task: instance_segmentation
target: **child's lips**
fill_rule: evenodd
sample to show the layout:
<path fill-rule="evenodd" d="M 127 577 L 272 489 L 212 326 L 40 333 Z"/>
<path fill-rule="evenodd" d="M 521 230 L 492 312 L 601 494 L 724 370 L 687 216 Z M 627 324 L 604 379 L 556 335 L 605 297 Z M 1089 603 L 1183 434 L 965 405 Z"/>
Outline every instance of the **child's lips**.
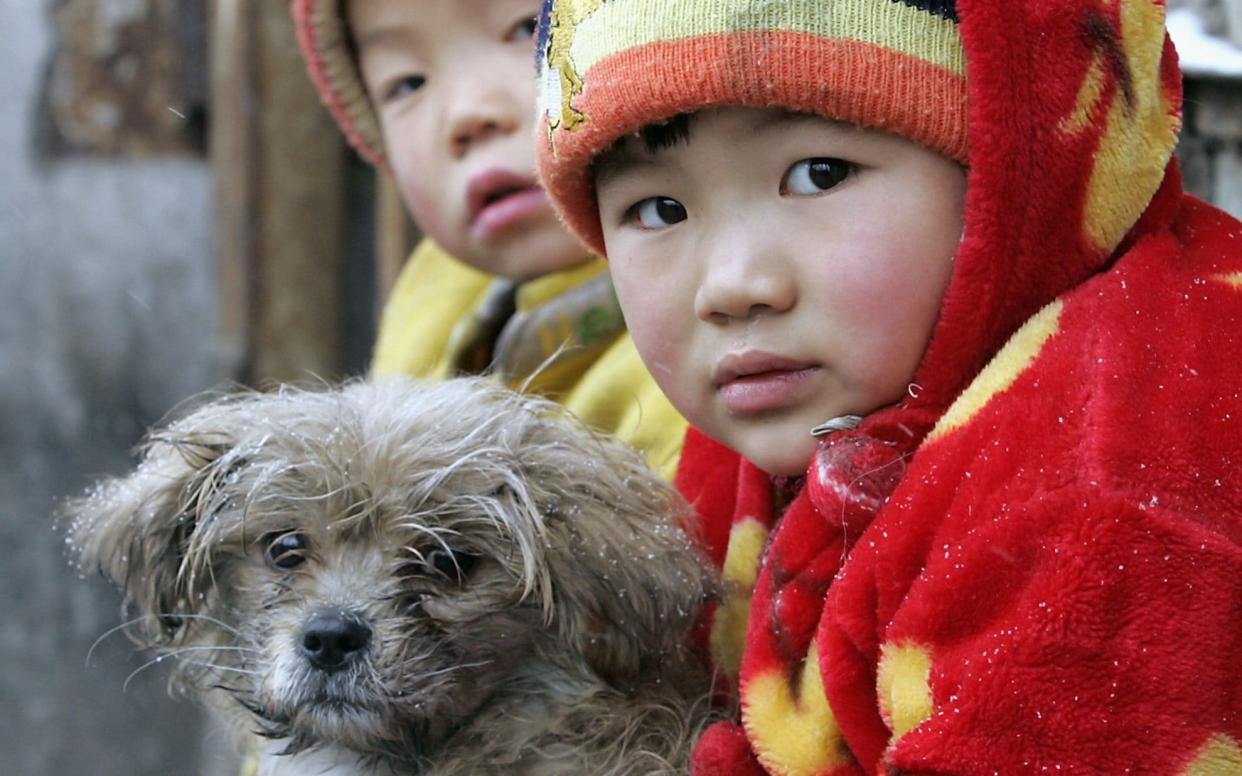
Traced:
<path fill-rule="evenodd" d="M 797 401 L 801 396 L 803 387 L 819 368 L 815 364 L 762 352 L 750 352 L 736 356 L 729 356 L 721 361 L 713 375 L 718 395 L 730 413 L 740 416 L 755 415 L 787 407 Z"/>
<path fill-rule="evenodd" d="M 472 234 L 482 237 L 488 237 L 538 212 L 545 211 L 550 203 L 543 189 L 536 187 L 507 194 L 484 207 L 475 219 L 471 227 Z"/>
<path fill-rule="evenodd" d="M 546 194 L 533 178 L 501 170 L 490 170 L 471 179 L 468 189 L 467 198 L 470 231 L 473 236 L 486 238 L 535 213 L 546 209 L 550 205 Z"/>

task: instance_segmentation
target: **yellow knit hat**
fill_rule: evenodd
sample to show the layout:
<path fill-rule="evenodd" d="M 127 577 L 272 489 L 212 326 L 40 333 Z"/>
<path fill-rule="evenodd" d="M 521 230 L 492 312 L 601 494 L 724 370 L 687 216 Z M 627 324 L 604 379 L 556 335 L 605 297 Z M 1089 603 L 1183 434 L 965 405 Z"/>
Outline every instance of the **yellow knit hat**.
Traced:
<path fill-rule="evenodd" d="M 539 59 L 541 131 L 536 154 L 544 184 L 567 225 L 596 252 L 604 252 L 591 171 L 592 161 L 621 137 L 682 113 L 722 106 L 771 107 L 815 114 L 899 134 L 958 161 L 966 162 L 966 66 L 953 0 L 545 0 L 540 28 Z"/>

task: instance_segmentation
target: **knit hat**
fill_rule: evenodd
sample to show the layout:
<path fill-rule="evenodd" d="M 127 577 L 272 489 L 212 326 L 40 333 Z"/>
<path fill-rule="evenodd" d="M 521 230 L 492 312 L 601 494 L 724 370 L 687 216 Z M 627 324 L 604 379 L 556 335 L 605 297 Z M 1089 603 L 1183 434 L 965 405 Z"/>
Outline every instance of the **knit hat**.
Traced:
<path fill-rule="evenodd" d="M 897 133 L 957 161 L 966 161 L 966 68 L 954 0 L 545 0 L 540 26 L 539 55 L 541 131 L 537 157 L 544 184 L 570 229 L 600 254 L 604 248 L 592 178 L 591 162 L 619 138 L 682 113 L 723 106 L 788 109 Z"/>
<path fill-rule="evenodd" d="M 308 72 L 322 99 L 351 144 L 364 159 L 379 167 L 386 167 L 386 154 L 381 127 L 363 83 L 352 47 L 343 0 L 292 0 L 291 8 L 299 46 L 306 62 Z"/>

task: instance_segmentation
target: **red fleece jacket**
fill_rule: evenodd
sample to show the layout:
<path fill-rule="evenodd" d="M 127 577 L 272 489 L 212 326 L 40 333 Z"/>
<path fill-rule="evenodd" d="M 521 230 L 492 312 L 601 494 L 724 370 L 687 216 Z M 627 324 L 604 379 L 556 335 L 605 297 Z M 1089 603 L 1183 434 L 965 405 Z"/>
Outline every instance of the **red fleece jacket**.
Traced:
<path fill-rule="evenodd" d="M 778 515 L 769 478 L 732 452 L 691 432 L 677 483 L 700 513 L 702 538 L 723 570 L 727 590 L 710 626 L 713 655 L 739 688 L 741 719 L 709 730 L 695 751 L 695 774 L 1242 774 L 1242 242 L 1242 223 L 1183 193 L 1172 151 L 1179 123 L 1180 76 L 1163 28 L 1163 6 L 1150 0 L 957 0 L 968 65 L 970 163 L 964 237 L 934 336 L 916 376 L 917 395 L 823 441 L 798 496 Z"/>

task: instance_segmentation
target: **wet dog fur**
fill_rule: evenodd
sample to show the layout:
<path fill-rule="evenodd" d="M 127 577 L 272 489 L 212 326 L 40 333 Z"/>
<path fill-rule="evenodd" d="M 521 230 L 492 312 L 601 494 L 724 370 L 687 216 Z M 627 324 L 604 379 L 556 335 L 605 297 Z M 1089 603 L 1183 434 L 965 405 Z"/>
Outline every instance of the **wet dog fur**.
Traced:
<path fill-rule="evenodd" d="M 708 678 L 687 645 L 709 585 L 702 561 L 675 523 L 684 507 L 633 451 L 583 429 L 554 404 L 465 378 L 427 385 L 401 380 L 352 384 L 338 390 L 254 392 L 220 398 L 147 436 L 136 471 L 104 482 L 65 509 L 67 541 L 82 571 L 98 569 L 125 592 L 134 637 L 148 650 L 179 658 L 175 681 L 192 690 L 229 722 L 243 749 L 262 750 L 260 773 L 385 774 L 653 774 L 685 772 L 690 743 L 707 718 Z"/>

